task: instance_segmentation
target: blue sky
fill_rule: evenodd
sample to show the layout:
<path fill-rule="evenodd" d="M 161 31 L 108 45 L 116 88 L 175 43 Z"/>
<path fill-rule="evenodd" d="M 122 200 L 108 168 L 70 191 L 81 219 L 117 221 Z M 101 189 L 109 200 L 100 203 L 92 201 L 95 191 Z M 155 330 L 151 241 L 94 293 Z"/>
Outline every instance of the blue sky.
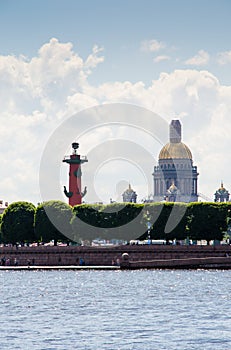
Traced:
<path fill-rule="evenodd" d="M 103 67 L 98 67 L 92 80 L 96 84 L 103 81 L 128 80 L 135 82 L 141 80 L 148 84 L 163 70 L 168 71 L 187 67 L 184 63 L 187 59 L 195 55 L 200 50 L 204 50 L 211 55 L 211 61 L 208 65 L 212 73 L 216 74 L 222 83 L 229 83 L 230 75 L 223 66 L 219 66 L 215 63 L 216 55 L 220 52 L 226 51 L 230 38 L 230 19 L 231 3 L 227 0 L 216 1 L 212 0 L 195 1 L 171 0 L 128 0 L 124 1 L 120 0 L 90 0 L 83 1 L 75 0 L 43 0 L 39 1 L 21 0 L 2 0 L 0 6 L 0 29 L 2 33 L 0 43 L 0 52 L 5 55 L 12 54 L 18 55 L 22 54 L 28 57 L 35 55 L 40 47 L 52 37 L 58 38 L 62 42 L 72 42 L 76 51 L 83 57 L 87 55 L 92 46 L 96 44 L 104 48 L 105 62 Z M 170 60 L 162 61 L 157 65 L 153 65 L 153 59 L 156 55 L 155 52 L 144 52 L 140 51 L 140 45 L 143 40 L 150 40 L 154 38 L 164 43 L 165 48 L 161 50 L 161 54 L 171 56 Z"/>
<path fill-rule="evenodd" d="M 39 164 L 44 148 L 53 132 L 72 114 L 93 106 L 114 102 L 134 104 L 146 108 L 159 115 L 168 123 L 175 117 L 182 120 L 184 142 L 191 148 L 195 163 L 199 170 L 199 190 L 211 199 L 222 178 L 226 187 L 231 190 L 229 151 L 229 140 L 231 133 L 231 43 L 230 39 L 231 29 L 230 19 L 231 2 L 227 0 L 191 1 L 175 0 L 110 0 L 65 0 L 19 0 L 0 0 L 0 97 L 2 128 L 0 137 L 2 172 L 3 180 L 0 184 L 0 189 L 3 199 L 10 201 L 23 199 L 35 202 L 41 201 L 38 183 Z M 83 153 L 87 152 L 90 143 L 104 141 L 107 133 L 114 137 L 123 136 L 128 139 L 131 133 L 121 128 L 117 134 L 113 129 L 96 129 L 94 135 L 89 135 L 88 142 L 82 140 Z M 96 180 L 104 201 L 117 196 L 114 190 L 109 194 L 112 184 L 108 179 L 113 177 L 109 170 L 102 167 L 97 170 L 102 178 L 102 184 Z M 145 191 L 140 175 L 128 176 L 125 171 L 120 181 L 130 181 L 137 190 L 139 200 Z M 64 182 L 65 170 L 61 169 L 60 183 Z M 17 153 L 17 161 L 13 163 L 6 160 L 13 157 Z M 153 157 L 158 158 L 158 148 L 153 151 Z M 87 201 L 93 200 L 88 193 Z M 123 162 L 120 171 L 125 167 Z"/>

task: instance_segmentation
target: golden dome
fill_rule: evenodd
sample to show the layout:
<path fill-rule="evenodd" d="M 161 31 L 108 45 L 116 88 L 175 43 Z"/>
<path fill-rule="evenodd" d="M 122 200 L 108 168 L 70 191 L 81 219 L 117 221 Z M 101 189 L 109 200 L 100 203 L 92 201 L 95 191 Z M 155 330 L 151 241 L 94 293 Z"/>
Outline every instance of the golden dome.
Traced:
<path fill-rule="evenodd" d="M 218 192 L 226 192 L 227 191 L 225 187 L 224 189 L 223 182 L 221 182 L 221 186 L 218 190 Z"/>
<path fill-rule="evenodd" d="M 169 142 L 171 143 L 167 143 L 161 150 L 159 154 L 159 159 L 188 159 L 192 160 L 192 155 L 190 149 L 182 142 L 175 142 L 177 143 Z"/>
<path fill-rule="evenodd" d="M 129 186 L 128 189 L 124 192 L 130 193 L 134 192 L 132 188 L 131 187 L 130 183 L 129 182 Z"/>

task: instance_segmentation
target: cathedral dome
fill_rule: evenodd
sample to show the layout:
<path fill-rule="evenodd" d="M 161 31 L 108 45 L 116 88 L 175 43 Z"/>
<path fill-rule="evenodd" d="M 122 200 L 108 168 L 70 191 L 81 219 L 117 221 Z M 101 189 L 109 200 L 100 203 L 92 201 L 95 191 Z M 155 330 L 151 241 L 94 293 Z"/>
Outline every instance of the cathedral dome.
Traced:
<path fill-rule="evenodd" d="M 173 143 L 174 142 L 169 142 L 162 148 L 159 154 L 159 159 L 188 159 L 192 160 L 192 154 L 189 148 L 183 142 L 179 142 Z"/>
<path fill-rule="evenodd" d="M 154 177 L 154 193 L 153 198 L 155 202 L 159 202 L 163 200 L 163 198 L 167 201 L 172 202 L 176 201 L 189 203 L 198 201 L 197 183 L 198 177 L 197 167 L 193 165 L 192 154 L 188 146 L 183 143 L 181 139 L 181 125 L 180 120 L 176 119 L 171 121 L 169 128 L 169 142 L 164 145 L 160 151 L 158 162 L 158 166 L 154 166 L 153 179 Z"/>

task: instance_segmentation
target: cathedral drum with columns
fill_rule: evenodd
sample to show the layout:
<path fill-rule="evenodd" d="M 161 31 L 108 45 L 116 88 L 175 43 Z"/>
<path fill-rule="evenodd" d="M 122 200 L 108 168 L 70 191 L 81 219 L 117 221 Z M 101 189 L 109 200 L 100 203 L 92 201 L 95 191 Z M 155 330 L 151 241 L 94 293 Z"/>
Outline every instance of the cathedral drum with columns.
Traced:
<path fill-rule="evenodd" d="M 153 174 L 154 182 L 154 201 L 159 202 L 164 200 L 174 202 L 174 201 L 181 202 L 194 202 L 198 201 L 197 185 L 198 177 L 197 167 L 193 165 L 192 154 L 189 148 L 181 140 L 181 124 L 179 120 L 172 120 L 170 124 L 170 129 L 169 142 L 161 150 L 159 154 L 158 166 L 155 166 Z"/>

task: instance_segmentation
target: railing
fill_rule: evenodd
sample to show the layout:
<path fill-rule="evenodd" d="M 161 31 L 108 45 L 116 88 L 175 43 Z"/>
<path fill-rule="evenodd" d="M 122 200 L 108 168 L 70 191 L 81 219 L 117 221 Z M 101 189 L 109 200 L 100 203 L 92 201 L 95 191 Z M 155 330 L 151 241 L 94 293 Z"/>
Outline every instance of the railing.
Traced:
<path fill-rule="evenodd" d="M 71 157 L 70 155 L 65 155 L 67 156 L 64 156 L 63 160 L 67 160 L 72 158 Z M 87 156 L 80 156 L 80 160 L 84 160 L 87 161 Z"/>

